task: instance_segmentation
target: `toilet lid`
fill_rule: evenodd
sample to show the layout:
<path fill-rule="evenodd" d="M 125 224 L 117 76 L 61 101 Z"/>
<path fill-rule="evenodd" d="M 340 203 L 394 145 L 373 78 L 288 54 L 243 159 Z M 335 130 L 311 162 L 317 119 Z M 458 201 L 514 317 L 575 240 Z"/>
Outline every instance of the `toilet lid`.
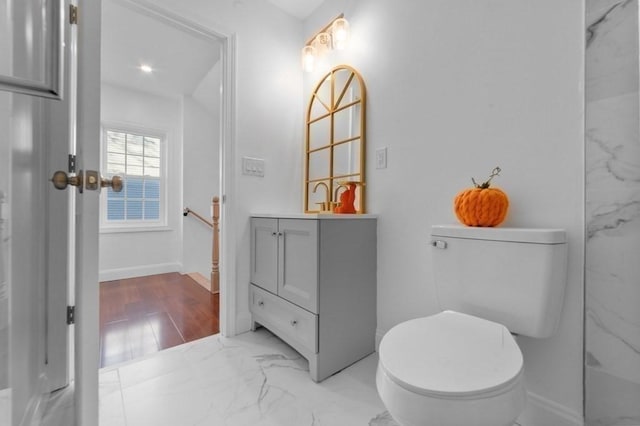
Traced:
<path fill-rule="evenodd" d="M 467 396 L 480 393 L 486 393 L 506 386 L 519 379 L 523 364 L 522 354 L 512 335 L 503 325 L 476 317 L 451 311 L 446 311 L 429 317 L 414 319 L 395 326 L 383 337 L 379 348 L 380 366 L 395 383 L 413 392 L 428 395 L 455 396 Z"/>

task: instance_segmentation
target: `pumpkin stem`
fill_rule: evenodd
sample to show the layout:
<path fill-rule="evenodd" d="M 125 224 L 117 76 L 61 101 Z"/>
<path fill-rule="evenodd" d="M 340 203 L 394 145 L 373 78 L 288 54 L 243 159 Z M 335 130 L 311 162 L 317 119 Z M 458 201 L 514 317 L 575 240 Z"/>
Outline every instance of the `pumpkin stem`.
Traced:
<path fill-rule="evenodd" d="M 496 166 L 493 170 L 487 181 L 480 184 L 477 183 L 473 177 L 472 180 L 473 183 L 476 188 L 485 189 L 490 187 L 490 183 L 491 181 L 494 177 L 499 175 L 501 171 L 500 167 Z"/>

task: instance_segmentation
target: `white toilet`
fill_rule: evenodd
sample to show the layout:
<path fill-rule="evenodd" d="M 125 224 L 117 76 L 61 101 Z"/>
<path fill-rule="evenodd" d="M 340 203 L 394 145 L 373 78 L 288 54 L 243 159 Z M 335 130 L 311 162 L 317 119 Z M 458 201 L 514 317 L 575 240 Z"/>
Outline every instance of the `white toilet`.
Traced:
<path fill-rule="evenodd" d="M 554 332 L 559 321 L 566 281 L 567 249 L 565 231 L 557 229 L 480 228 L 451 225 L 432 227 L 433 267 L 441 312 L 432 316 L 410 320 L 393 327 L 380 342 L 376 382 L 380 397 L 394 419 L 402 426 L 511 426 L 524 409 L 526 396 L 523 380 L 523 356 L 511 333 L 538 338 L 550 337 Z"/>

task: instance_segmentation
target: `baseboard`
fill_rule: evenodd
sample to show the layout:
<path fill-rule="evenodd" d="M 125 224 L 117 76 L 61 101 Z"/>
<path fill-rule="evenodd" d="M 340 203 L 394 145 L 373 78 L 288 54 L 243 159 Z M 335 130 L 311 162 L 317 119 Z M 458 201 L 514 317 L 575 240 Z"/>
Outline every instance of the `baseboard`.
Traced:
<path fill-rule="evenodd" d="M 12 408 L 12 388 L 4 388 L 0 390 L 0 413 L 10 413 Z M 6 424 L 2 422 L 7 418 L 5 417 L 1 417 L 0 424 Z"/>
<path fill-rule="evenodd" d="M 142 265 L 133 267 L 105 270 L 99 271 L 99 282 L 131 278 L 173 272 L 180 272 L 182 268 L 182 265 L 178 263 L 166 263 L 162 264 Z"/>
<path fill-rule="evenodd" d="M 192 272 L 190 273 L 186 273 L 186 276 L 187 275 L 198 284 L 204 288 L 208 291 L 214 294 L 219 293 L 219 291 L 212 291 L 211 281 L 198 272 Z"/>
<path fill-rule="evenodd" d="M 243 312 L 237 312 L 236 319 L 235 335 L 241 334 L 247 332 L 251 329 L 252 321 L 251 313 L 248 310 Z"/>
<path fill-rule="evenodd" d="M 518 419 L 524 426 L 546 426 L 550 425 L 557 426 L 584 426 L 584 420 L 582 414 L 578 413 L 571 409 L 534 393 L 528 391 L 528 400 L 527 405 L 523 413 Z"/>
<path fill-rule="evenodd" d="M 377 328 L 376 330 L 375 337 L 375 346 L 377 352 L 379 348 L 379 345 L 383 337 L 386 333 L 388 331 Z"/>

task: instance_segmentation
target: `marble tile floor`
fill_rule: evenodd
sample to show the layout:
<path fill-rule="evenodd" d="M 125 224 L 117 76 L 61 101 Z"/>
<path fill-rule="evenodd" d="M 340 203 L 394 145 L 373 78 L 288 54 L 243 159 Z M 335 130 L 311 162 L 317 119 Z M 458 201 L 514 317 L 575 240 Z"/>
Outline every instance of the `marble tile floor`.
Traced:
<path fill-rule="evenodd" d="M 397 426 L 385 410 L 375 391 L 374 375 L 377 357 L 371 356 L 319 384 L 314 383 L 309 377 L 307 361 L 264 328 L 232 338 L 225 338 L 217 335 L 164 351 L 141 361 L 104 369 L 100 373 L 100 426 L 224 425 L 229 426 L 371 425 L 378 426 Z"/>
<path fill-rule="evenodd" d="M 264 328 L 231 338 L 215 335 L 149 355 L 145 358 L 101 369 L 99 375 L 100 426 L 198 426 L 202 425 L 231 426 L 398 426 L 385 409 L 377 394 L 375 386 L 375 374 L 377 355 L 373 354 L 317 385 L 308 377 L 308 363 L 299 354 Z M 48 418 L 44 425 L 62 425 L 71 410 L 68 392 L 59 397 L 53 396 L 50 406 L 60 405 L 63 410 L 55 409 L 58 419 Z"/>

